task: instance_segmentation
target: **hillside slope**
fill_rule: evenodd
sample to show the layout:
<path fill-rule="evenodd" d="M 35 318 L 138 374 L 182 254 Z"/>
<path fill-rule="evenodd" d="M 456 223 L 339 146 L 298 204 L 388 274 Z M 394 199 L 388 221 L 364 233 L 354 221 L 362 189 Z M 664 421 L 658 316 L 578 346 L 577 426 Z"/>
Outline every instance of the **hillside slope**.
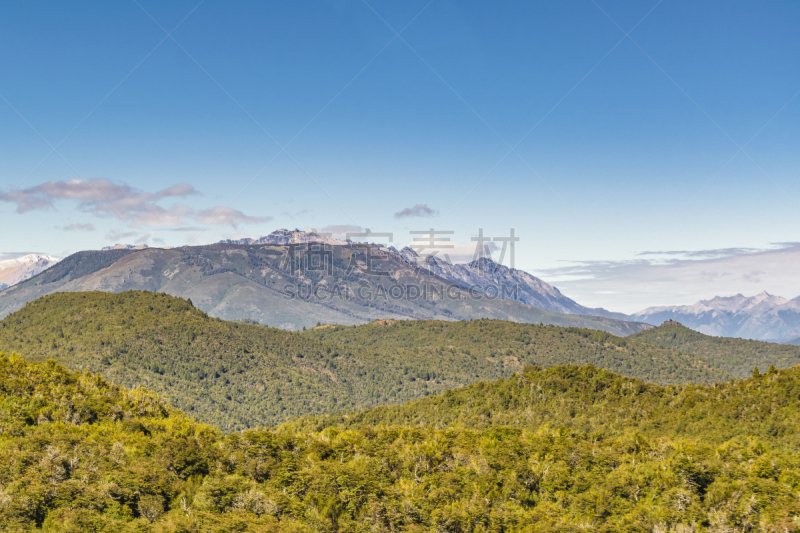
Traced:
<path fill-rule="evenodd" d="M 249 319 L 283 329 L 298 330 L 318 323 L 361 324 L 377 319 L 427 319 L 456 320 L 486 317 L 528 323 L 541 323 L 597 329 L 626 336 L 650 326 L 644 324 L 600 317 L 565 314 L 549 311 L 514 301 L 472 294 L 459 285 L 414 267 L 396 253 L 355 245 L 336 245 L 320 251 L 309 245 L 242 245 L 218 243 L 213 245 L 170 249 L 114 250 L 74 254 L 38 276 L 0 292 L 0 318 L 20 308 L 26 303 L 46 294 L 57 292 L 147 290 L 191 299 L 197 307 L 213 316 L 229 320 Z M 319 263 L 321 268 L 307 267 Z"/>
<path fill-rule="evenodd" d="M 613 421 L 621 401 L 632 414 L 639 396 L 671 426 L 640 432 L 629 415 L 627 432 L 620 425 L 590 433 L 576 431 L 573 412 L 554 410 L 548 426 L 495 425 L 482 429 L 468 413 L 452 427 L 438 428 L 408 424 L 389 426 L 329 427 L 320 432 L 285 427 L 276 431 L 253 431 L 224 435 L 189 419 L 146 390 L 126 391 L 90 374 L 70 372 L 54 363 L 37 364 L 0 354 L 0 530 L 60 532 L 202 532 L 479 531 L 568 532 L 739 531 L 798 531 L 800 472 L 796 431 L 785 435 L 764 423 L 764 418 L 797 424 L 799 381 L 795 369 L 723 387 L 658 388 L 589 368 L 564 368 L 530 372 L 499 383 L 477 386 L 417 403 L 437 406 L 441 414 L 453 414 L 456 403 L 496 401 L 496 422 L 505 410 L 521 414 L 521 404 L 557 406 L 555 397 L 562 393 L 591 401 L 577 418 Z M 693 438 L 700 410 L 687 405 L 696 401 L 714 422 L 700 440 Z M 734 392 L 743 398 L 732 408 L 728 405 Z M 726 435 L 715 428 L 732 428 Z"/>
<path fill-rule="evenodd" d="M 389 326 L 375 324 L 353 327 L 320 328 L 302 335 L 268 327 L 229 322 L 211 318 L 184 300 L 157 293 L 130 291 L 122 293 L 58 293 L 36 300 L 0 322 L 0 344 L 37 362 L 51 358 L 76 370 L 89 369 L 127 387 L 144 386 L 166 396 L 172 404 L 204 421 L 231 430 L 281 422 L 293 416 L 351 411 L 386 403 L 397 403 L 478 381 L 506 377 L 532 363 L 544 365 L 591 362 L 599 366 L 661 383 L 712 382 L 728 379 L 725 373 L 671 351 L 593 331 L 488 321 L 459 323 L 442 321 L 401 321 Z"/>
<path fill-rule="evenodd" d="M 401 405 L 383 406 L 343 416 L 309 417 L 292 422 L 293 426 L 316 430 L 333 425 L 352 427 L 399 424 L 444 427 L 486 428 L 508 426 L 533 430 L 540 427 L 565 427 L 573 431 L 605 437 L 619 436 L 633 431 L 648 438 L 666 434 L 701 439 L 707 443 L 718 445 L 742 435 L 753 435 L 787 449 L 800 450 L 800 434 L 794 430 L 800 422 L 800 366 L 781 371 L 773 369 L 761 377 L 706 386 L 702 385 L 663 386 L 625 377 L 591 366 L 564 365 L 546 369 L 531 367 L 509 378 L 490 383 L 482 382 Z"/>
<path fill-rule="evenodd" d="M 729 374 L 697 359 L 674 351 L 602 332 L 584 329 L 522 324 L 493 320 L 474 320 L 463 322 L 421 321 L 379 321 L 356 327 L 325 326 L 302 332 L 303 336 L 338 345 L 345 349 L 356 347 L 377 356 L 389 357 L 393 354 L 413 354 L 427 364 L 416 372 L 425 374 L 432 372 L 461 373 L 468 378 L 472 369 L 486 368 L 492 379 L 507 376 L 531 363 L 545 367 L 563 364 L 590 364 L 619 373 L 659 383 L 711 383 L 729 380 Z M 478 372 L 487 376 L 486 371 Z"/>
<path fill-rule="evenodd" d="M 728 372 L 735 377 L 741 379 L 750 376 L 755 366 L 764 371 L 771 365 L 781 368 L 788 368 L 800 364 L 800 346 L 764 342 L 745 339 L 714 337 L 703 334 L 688 328 L 674 321 L 668 321 L 658 327 L 635 334 L 630 338 L 652 344 L 684 352 Z"/>

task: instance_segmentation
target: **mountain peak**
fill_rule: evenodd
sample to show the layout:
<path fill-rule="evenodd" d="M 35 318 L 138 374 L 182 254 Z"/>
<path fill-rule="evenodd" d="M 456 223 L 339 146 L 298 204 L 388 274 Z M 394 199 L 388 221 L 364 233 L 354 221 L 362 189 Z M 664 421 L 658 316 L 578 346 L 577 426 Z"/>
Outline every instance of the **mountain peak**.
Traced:
<path fill-rule="evenodd" d="M 60 261 L 60 258 L 48 255 L 35 253 L 31 253 L 23 256 L 11 259 L 0 261 L 0 290 L 4 289 L 28 279 L 45 270 Z"/>
<path fill-rule="evenodd" d="M 226 244 L 249 245 L 283 245 L 307 243 L 323 243 L 333 245 L 347 245 L 346 241 L 319 234 L 312 231 L 306 231 L 297 229 L 293 230 L 283 228 L 274 231 L 268 235 L 256 238 L 226 239 L 219 242 Z"/>
<path fill-rule="evenodd" d="M 688 327 L 706 335 L 743 338 L 767 341 L 780 341 L 796 337 L 800 330 L 797 323 L 800 310 L 785 298 L 763 291 L 754 296 L 746 296 L 740 293 L 733 296 L 719 296 L 690 305 L 676 306 L 652 307 L 631 315 L 635 319 L 655 324 L 668 319 L 676 319 Z"/>

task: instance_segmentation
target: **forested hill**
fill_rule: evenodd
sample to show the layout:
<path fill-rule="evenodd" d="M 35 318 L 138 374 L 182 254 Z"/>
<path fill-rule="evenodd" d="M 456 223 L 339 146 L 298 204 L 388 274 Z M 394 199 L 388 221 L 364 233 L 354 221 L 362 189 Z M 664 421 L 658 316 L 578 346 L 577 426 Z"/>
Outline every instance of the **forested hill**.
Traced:
<path fill-rule="evenodd" d="M 744 380 L 715 384 L 711 386 L 683 385 L 662 386 L 624 377 L 592 366 L 565 365 L 547 369 L 532 367 L 509 378 L 490 383 L 483 382 L 398 406 L 382 406 L 346 416 L 312 417 L 292 422 L 295 426 L 317 429 L 336 424 L 351 427 L 400 424 L 439 427 L 485 428 L 507 426 L 534 430 L 541 427 L 564 427 L 574 431 L 606 437 L 619 436 L 633 431 L 649 438 L 667 434 L 699 439 L 717 445 L 741 435 L 756 436 L 775 445 L 800 451 L 800 388 L 800 366 L 780 371 L 772 367 L 763 375 Z"/>
<path fill-rule="evenodd" d="M 658 327 L 643 331 L 631 336 L 632 339 L 684 352 L 728 372 L 737 378 L 744 378 L 750 375 L 756 365 L 763 371 L 771 365 L 781 368 L 787 368 L 800 364 L 800 346 L 773 343 L 744 339 L 708 336 L 686 327 L 675 321 L 667 321 Z"/>
<path fill-rule="evenodd" d="M 300 415 L 348 412 L 387 403 L 398 403 L 476 382 L 509 376 L 529 364 L 549 365 L 587 363 L 658 383 L 713 382 L 729 379 L 724 372 L 672 351 L 590 330 L 528 325 L 486 320 L 457 323 L 442 321 L 377 322 L 366 326 L 320 328 L 302 334 L 210 318 L 186 300 L 156 293 L 131 291 L 122 293 L 58 293 L 40 298 L 0 322 L 0 347 L 26 354 L 30 360 L 41 361 L 51 358 L 75 370 L 89 369 L 127 387 L 144 386 L 166 396 L 171 403 L 195 417 L 228 430 L 272 424 Z"/>
<path fill-rule="evenodd" d="M 471 387 L 407 406 L 411 421 L 396 425 L 331 426 L 317 432 L 292 423 L 276 430 L 246 431 L 226 435 L 189 419 L 146 390 L 127 391 L 91 374 L 70 372 L 53 362 L 32 363 L 0 353 L 0 531 L 90 532 L 350 532 L 440 531 L 607 532 L 796 531 L 800 512 L 800 458 L 796 431 L 800 385 L 796 369 L 784 370 L 723 387 L 656 387 L 591 368 L 564 367 L 530 371 L 502 382 Z M 427 409 L 427 416 L 459 414 L 448 427 L 418 426 L 411 407 Z M 468 403 L 491 405 L 491 427 L 465 410 Z M 559 390 L 570 400 L 581 396 L 593 402 L 562 410 L 551 396 Z M 544 413 L 540 403 L 553 411 L 542 426 L 534 422 Z M 657 410 L 662 427 L 642 423 Z M 638 402 L 658 409 L 642 410 L 637 421 Z"/>
<path fill-rule="evenodd" d="M 53 294 L 27 304 L 24 308 L 0 321 L 0 346 L 25 354 L 32 361 L 55 360 L 74 370 L 88 369 L 127 387 L 144 386 L 167 397 L 171 403 L 193 416 L 227 430 L 271 424 L 302 414 L 348 411 L 383 403 L 422 396 L 422 391 L 406 389 L 400 398 L 379 388 L 358 386 L 354 381 L 381 363 L 352 352 L 339 352 L 337 347 L 278 329 L 225 321 L 209 317 L 186 300 L 156 293 L 130 291 L 117 294 L 98 292 Z M 397 372 L 385 367 L 389 380 Z"/>
<path fill-rule="evenodd" d="M 480 319 L 460 322 L 430 321 L 377 321 L 357 327 L 325 326 L 302 332 L 303 336 L 339 345 L 345 348 L 358 348 L 386 358 L 394 354 L 413 354 L 428 364 L 428 368 L 446 368 L 448 372 L 468 372 L 473 368 L 495 368 L 488 379 L 506 376 L 530 363 L 545 367 L 563 364 L 590 364 L 622 374 L 658 383 L 710 383 L 729 380 L 730 375 L 704 362 L 672 350 L 594 330 L 514 323 L 500 320 Z M 476 374 L 475 379 L 487 379 Z"/>

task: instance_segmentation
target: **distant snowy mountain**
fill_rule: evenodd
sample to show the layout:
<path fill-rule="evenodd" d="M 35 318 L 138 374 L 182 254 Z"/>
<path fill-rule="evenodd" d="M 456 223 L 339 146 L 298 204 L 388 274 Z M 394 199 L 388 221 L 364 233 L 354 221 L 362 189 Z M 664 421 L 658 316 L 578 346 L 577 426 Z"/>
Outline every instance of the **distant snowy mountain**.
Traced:
<path fill-rule="evenodd" d="M 29 254 L 18 258 L 8 260 L 0 261 L 0 290 L 1 290 L 26 280 L 41 272 L 60 261 L 60 258 L 47 255 L 35 254 Z"/>
<path fill-rule="evenodd" d="M 434 274 L 469 288 L 507 299 L 511 299 L 540 308 L 561 313 L 597 316 L 622 320 L 628 320 L 627 315 L 611 312 L 601 308 L 588 308 L 563 295 L 557 288 L 524 271 L 507 267 L 497 263 L 489 258 L 481 258 L 466 264 L 450 264 L 433 256 L 421 257 L 410 247 L 406 247 L 396 253 L 408 262 L 416 264 Z"/>
<path fill-rule="evenodd" d="M 564 295 L 556 288 L 540 279 L 523 271 L 506 267 L 487 258 L 483 258 L 470 263 L 453 265 L 432 256 L 420 257 L 412 247 L 405 247 L 400 250 L 374 243 L 369 246 L 381 253 L 393 255 L 417 268 L 465 287 L 502 299 L 513 300 L 547 310 L 561 313 L 587 315 L 624 320 L 628 320 L 627 315 L 582 306 Z M 332 245 L 348 245 L 346 241 L 325 237 L 312 232 L 281 229 L 263 237 L 220 241 L 221 243 L 243 245 L 282 245 L 304 243 L 321 242 Z"/>
<path fill-rule="evenodd" d="M 753 297 L 746 297 L 741 294 L 729 297 L 718 297 L 698 302 L 692 305 L 678 306 L 652 307 L 631 315 L 632 319 L 655 324 L 659 324 L 666 320 L 673 319 L 697 331 L 710 335 L 787 342 L 800 336 L 800 297 L 790 300 L 763 292 Z"/>

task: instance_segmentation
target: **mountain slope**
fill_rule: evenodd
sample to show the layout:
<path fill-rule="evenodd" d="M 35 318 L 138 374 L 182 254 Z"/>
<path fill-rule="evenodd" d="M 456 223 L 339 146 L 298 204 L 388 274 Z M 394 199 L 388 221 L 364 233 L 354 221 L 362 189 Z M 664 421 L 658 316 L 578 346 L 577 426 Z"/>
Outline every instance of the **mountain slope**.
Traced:
<path fill-rule="evenodd" d="M 794 429 L 800 422 L 800 366 L 745 380 L 706 386 L 662 386 L 624 377 L 592 366 L 565 365 L 546 369 L 531 367 L 509 378 L 490 383 L 483 382 L 400 405 L 383 406 L 343 416 L 310 417 L 290 422 L 290 426 L 316 430 L 335 425 L 354 428 L 367 426 L 416 425 L 435 427 L 462 427 L 479 429 L 508 426 L 531 430 L 543 427 L 563 427 L 576 432 L 595 435 L 601 439 L 635 432 L 647 439 L 666 434 L 702 439 L 707 444 L 718 445 L 744 435 L 752 435 L 785 449 L 800 450 L 800 435 Z"/>
<path fill-rule="evenodd" d="M 276 329 L 232 323 L 210 318 L 186 301 L 161 294 L 141 292 L 114 293 L 56 293 L 33 302 L 0 322 L 0 343 L 8 349 L 24 353 L 33 361 L 53 359 L 73 369 L 99 373 L 127 387 L 144 386 L 168 397 L 170 401 L 192 415 L 229 430 L 270 423 L 300 414 L 334 411 L 339 402 L 350 410 L 362 405 L 340 380 L 331 379 L 327 373 L 333 359 L 325 345 Z"/>
<path fill-rule="evenodd" d="M 524 271 L 510 268 L 495 262 L 489 258 L 481 258 L 466 264 L 450 264 L 432 255 L 421 259 L 413 249 L 406 247 L 400 253 L 406 260 L 439 276 L 464 286 L 484 291 L 540 308 L 562 313 L 605 317 L 621 320 L 628 320 L 627 315 L 612 312 L 599 308 L 588 308 L 563 295 L 557 288 Z"/>
<path fill-rule="evenodd" d="M 688 306 L 656 307 L 646 309 L 630 316 L 631 320 L 639 320 L 653 324 L 660 324 L 668 320 L 675 320 L 695 330 L 708 335 L 728 337 L 738 337 L 759 340 L 780 342 L 797 337 L 800 333 L 800 297 L 790 300 L 763 292 L 753 297 L 746 297 L 740 294 L 730 297 L 717 297 Z"/>
<path fill-rule="evenodd" d="M 52 266 L 57 263 L 60 259 L 49 255 L 29 254 L 18 258 L 0 261 L 0 290 L 7 288 L 30 278 Z"/>
<path fill-rule="evenodd" d="M 524 365 L 535 364 L 546 367 L 562 364 L 591 364 L 627 375 L 640 376 L 650 381 L 661 383 L 712 383 L 729 379 L 729 374 L 692 357 L 667 349 L 597 331 L 583 329 L 528 325 L 492 320 L 474 320 L 467 322 L 416 321 L 380 321 L 353 328 L 343 327 L 321 327 L 301 333 L 303 336 L 338 345 L 343 348 L 358 347 L 377 356 L 390 357 L 394 354 L 412 354 L 430 362 L 429 367 L 416 370 L 424 375 L 442 371 L 458 373 L 463 372 L 467 382 L 472 368 L 494 367 L 496 373 L 488 373 L 494 378 L 520 370 Z"/>
<path fill-rule="evenodd" d="M 121 293 L 58 293 L 39 299 L 0 321 L 0 345 L 40 362 L 51 358 L 75 370 L 91 370 L 127 387 L 144 386 L 166 396 L 170 402 L 192 415 L 228 430 L 278 423 L 293 416 L 351 411 L 385 403 L 397 403 L 482 380 L 508 376 L 533 362 L 544 366 L 589 362 L 660 383 L 710 382 L 726 380 L 727 374 L 678 353 L 593 331 L 488 321 L 458 322 L 430 321 L 401 321 L 394 325 L 320 328 L 302 335 L 273 328 L 222 321 L 209 317 L 186 301 L 162 294 L 132 291 Z"/>
<path fill-rule="evenodd" d="M 780 368 L 788 368 L 800 364 L 800 346 L 795 346 L 742 339 L 714 337 L 702 334 L 673 321 L 668 321 L 658 327 L 635 334 L 630 338 L 684 352 L 724 370 L 739 379 L 750 376 L 755 366 L 764 371 L 771 365 Z"/>
<path fill-rule="evenodd" d="M 660 388 L 590 368 L 562 367 L 544 371 L 533 370 L 498 383 L 482 384 L 404 406 L 410 419 L 393 426 L 333 426 L 320 432 L 288 426 L 276 431 L 249 431 L 227 435 L 192 421 L 146 390 L 127 391 L 90 374 L 70 372 L 52 362 L 37 364 L 0 354 L 0 530 L 9 531 L 81 532 L 250 531 L 276 532 L 341 531 L 682 531 L 796 531 L 800 482 L 797 435 L 790 424 L 797 425 L 799 380 L 796 368 L 735 384 L 714 387 Z M 451 427 L 420 426 L 418 413 L 436 421 L 457 415 Z M 646 417 L 637 422 L 637 411 L 655 415 L 666 424 L 658 429 Z M 494 415 L 490 424 L 477 415 L 486 408 Z M 583 425 L 598 429 L 589 433 L 578 428 Z"/>
<path fill-rule="evenodd" d="M 599 317 L 555 313 L 518 302 L 472 294 L 450 281 L 417 269 L 397 254 L 375 248 L 349 244 L 330 246 L 324 250 L 317 250 L 314 245 L 253 245 L 213 244 L 215 245 L 169 249 L 115 250 L 74 254 L 48 271 L 0 293 L 0 318 L 43 295 L 55 292 L 144 290 L 162 292 L 192 300 L 198 308 L 214 316 L 231 320 L 251 319 L 284 329 L 298 330 L 318 323 L 361 324 L 377 319 L 435 319 L 454 320 L 486 317 L 528 323 L 543 323 L 599 329 L 624 336 L 648 327 L 644 324 Z M 323 268 L 313 268 L 316 261 Z"/>

